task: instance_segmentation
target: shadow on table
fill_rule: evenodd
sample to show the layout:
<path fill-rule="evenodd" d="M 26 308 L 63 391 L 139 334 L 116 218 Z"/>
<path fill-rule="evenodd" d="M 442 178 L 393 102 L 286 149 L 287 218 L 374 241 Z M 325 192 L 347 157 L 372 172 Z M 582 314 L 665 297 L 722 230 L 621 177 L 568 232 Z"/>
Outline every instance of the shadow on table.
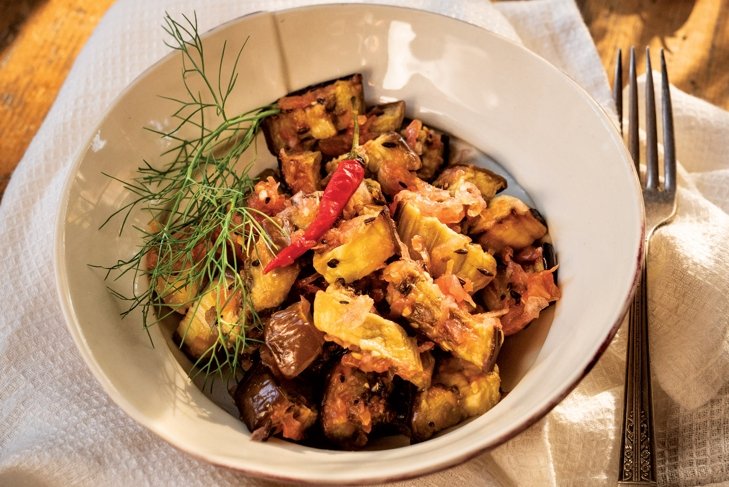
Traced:
<path fill-rule="evenodd" d="M 32 487 L 50 487 L 50 485 L 47 481 L 42 479 L 31 472 L 21 468 L 11 467 L 0 472 L 0 485 L 7 486 Z"/>
<path fill-rule="evenodd" d="M 688 20 L 695 8 L 697 0 L 675 1 L 670 2 L 650 0 L 636 0 L 632 1 L 618 0 L 576 0 L 585 21 L 589 25 L 599 25 L 599 17 L 608 18 L 613 22 L 622 21 L 621 17 L 633 15 L 638 15 L 641 20 L 642 28 L 637 46 L 648 46 L 653 38 L 658 38 L 666 51 L 670 52 L 669 46 L 665 43 L 665 39 L 674 35 Z"/>

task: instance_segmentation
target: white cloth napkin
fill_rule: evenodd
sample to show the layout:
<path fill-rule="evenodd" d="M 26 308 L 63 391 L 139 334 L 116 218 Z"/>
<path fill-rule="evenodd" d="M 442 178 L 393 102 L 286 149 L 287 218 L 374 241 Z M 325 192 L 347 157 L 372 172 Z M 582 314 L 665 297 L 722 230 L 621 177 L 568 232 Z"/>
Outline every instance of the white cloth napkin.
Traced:
<path fill-rule="evenodd" d="M 160 26 L 165 10 L 174 15 L 197 10 L 202 31 L 253 10 L 282 8 L 312 2 L 304 0 L 161 0 L 119 0 L 108 12 L 78 58 L 51 111 L 14 174 L 0 206 L 1 295 L 4 308 L 0 316 L 0 486 L 10 485 L 275 485 L 198 461 L 178 451 L 132 421 L 107 397 L 87 369 L 67 332 L 56 297 L 52 269 L 53 227 L 62 185 L 75 155 L 119 92 L 148 66 L 167 52 Z M 658 472 L 661 485 L 705 485 L 729 480 L 729 299 L 729 278 L 725 271 L 729 256 L 729 180 L 728 113 L 674 90 L 678 155 L 681 162 L 679 212 L 674 222 L 657 233 L 652 247 L 649 278 L 656 405 Z M 617 470 L 624 367 L 625 333 L 622 329 L 591 373 L 550 414 L 515 439 L 460 466 L 400 485 L 613 485 Z M 588 32 L 573 1 L 543 0 L 490 4 L 485 0 L 446 2 L 435 0 L 394 0 L 377 2 L 420 7 L 461 18 L 521 42 L 566 71 L 613 114 L 607 80 Z"/>

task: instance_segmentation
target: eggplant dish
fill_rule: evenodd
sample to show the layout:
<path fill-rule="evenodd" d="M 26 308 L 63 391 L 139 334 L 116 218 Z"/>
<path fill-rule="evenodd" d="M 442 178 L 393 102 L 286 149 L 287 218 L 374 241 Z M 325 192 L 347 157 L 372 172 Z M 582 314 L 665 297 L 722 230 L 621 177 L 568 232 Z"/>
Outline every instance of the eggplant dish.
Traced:
<path fill-rule="evenodd" d="M 497 357 L 505 337 L 521 331 L 561 295 L 555 279 L 556 267 L 544 217 L 520 199 L 502 193 L 507 183 L 502 176 L 449 155 L 449 135 L 415 118 L 407 118 L 405 101 L 366 106 L 362 75 L 356 74 L 294 92 L 276 101 L 278 113 L 265 119 L 262 128 L 268 148 L 278 159 L 278 168 L 261 175 L 246 203 L 257 211 L 273 245 L 259 237 L 252 246 L 230 245 L 247 288 L 246 297 L 230 285 L 235 275 L 181 284 L 182 263 L 174 274 L 153 283 L 154 289 L 180 317 L 176 335 L 184 351 L 194 360 L 211 353 L 212 343 L 231 348 L 242 333 L 247 337 L 240 369 L 231 392 L 241 418 L 255 439 L 265 440 L 273 436 L 324 448 L 359 449 L 378 436 L 400 434 L 417 443 L 493 407 L 501 398 Z M 255 312 L 261 326 L 244 329 L 240 317 Z M 150 253 L 147 265 L 157 266 L 157 255 Z M 204 247 L 190 250 L 192 263 Z"/>

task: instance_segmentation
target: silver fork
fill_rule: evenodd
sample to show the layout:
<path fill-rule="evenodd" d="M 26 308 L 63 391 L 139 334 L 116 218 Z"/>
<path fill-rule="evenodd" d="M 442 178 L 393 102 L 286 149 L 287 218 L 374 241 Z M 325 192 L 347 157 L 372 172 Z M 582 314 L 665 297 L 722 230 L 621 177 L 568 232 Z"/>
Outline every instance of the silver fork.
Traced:
<path fill-rule="evenodd" d="M 617 485 L 656 485 L 655 447 L 648 339 L 647 287 L 646 283 L 647 267 L 644 263 L 641 279 L 629 312 L 629 327 L 620 464 Z M 662 92 L 662 114 L 664 157 L 664 173 L 662 186 L 659 179 L 655 100 L 649 49 L 646 49 L 645 117 L 646 121 L 646 173 L 642 182 L 646 221 L 644 255 L 649 253 L 649 243 L 655 229 L 672 219 L 676 210 L 676 164 L 672 109 L 665 58 L 661 49 Z M 635 52 L 632 47 L 630 51 L 629 88 L 628 145 L 638 173 L 640 164 L 638 111 Z M 613 94 L 615 99 L 622 133 L 622 52 L 618 50 Z"/>

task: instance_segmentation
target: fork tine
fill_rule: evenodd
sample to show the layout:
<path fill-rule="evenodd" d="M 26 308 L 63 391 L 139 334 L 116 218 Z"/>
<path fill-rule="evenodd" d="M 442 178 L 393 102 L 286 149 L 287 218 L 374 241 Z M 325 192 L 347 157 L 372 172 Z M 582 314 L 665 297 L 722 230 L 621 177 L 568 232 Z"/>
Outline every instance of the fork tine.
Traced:
<path fill-rule="evenodd" d="M 664 156 L 664 190 L 670 192 L 674 192 L 676 188 L 676 172 L 675 139 L 673 121 L 672 104 L 670 96 L 670 88 L 665 60 L 664 51 L 661 49 L 662 95 L 662 116 L 663 134 Z"/>
<path fill-rule="evenodd" d="M 639 136 L 638 107 L 635 50 L 632 46 L 630 52 L 629 77 L 629 110 L 628 133 L 629 150 L 634 162 L 636 170 L 639 176 L 640 159 Z"/>
<path fill-rule="evenodd" d="M 649 48 L 646 48 L 646 70 L 645 93 L 645 102 L 646 108 L 645 112 L 646 130 L 646 179 L 645 184 L 647 189 L 656 189 L 658 186 L 658 153 L 656 123 L 656 116 L 655 99 Z"/>
<path fill-rule="evenodd" d="M 622 51 L 619 47 L 617 51 L 613 88 L 613 97 L 616 107 L 620 130 L 620 133 L 623 134 L 623 99 L 622 95 L 623 87 L 622 58 Z"/>

